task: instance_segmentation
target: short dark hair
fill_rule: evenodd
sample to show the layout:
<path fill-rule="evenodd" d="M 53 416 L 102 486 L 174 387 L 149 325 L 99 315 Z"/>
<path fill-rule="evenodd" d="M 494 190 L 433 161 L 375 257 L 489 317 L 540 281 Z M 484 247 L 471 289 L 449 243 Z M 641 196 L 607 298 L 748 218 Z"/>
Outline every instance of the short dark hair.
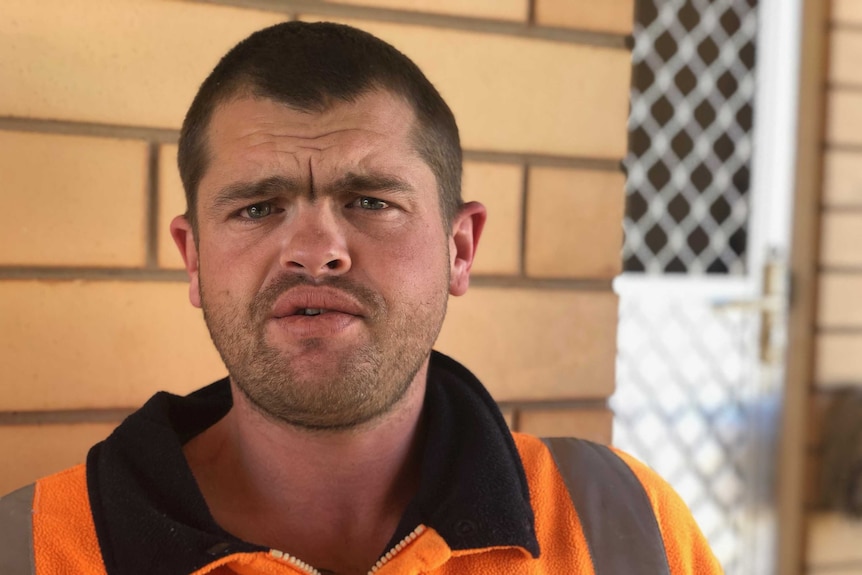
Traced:
<path fill-rule="evenodd" d="M 228 52 L 201 85 L 183 122 L 179 140 L 178 165 L 187 200 L 187 216 L 196 235 L 196 210 L 198 186 L 208 166 L 207 129 L 215 109 L 223 102 L 243 94 L 276 100 L 302 111 L 322 112 L 337 102 L 352 102 L 366 93 L 382 89 L 402 98 L 413 109 L 416 119 L 411 136 L 417 152 L 435 174 L 444 224 L 449 225 L 462 204 L 461 195 L 462 153 L 458 130 L 453 114 L 436 89 L 412 61 L 392 46 L 368 33 L 345 25 L 330 23 L 286 22 L 255 32 Z"/>

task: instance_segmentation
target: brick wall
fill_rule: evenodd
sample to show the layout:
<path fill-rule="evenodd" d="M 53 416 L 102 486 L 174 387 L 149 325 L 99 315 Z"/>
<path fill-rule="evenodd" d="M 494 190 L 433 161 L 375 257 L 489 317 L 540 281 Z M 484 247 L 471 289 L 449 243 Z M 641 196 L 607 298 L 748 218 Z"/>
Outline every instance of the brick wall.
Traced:
<path fill-rule="evenodd" d="M 157 389 L 186 393 L 225 374 L 198 311 L 188 305 L 185 275 L 166 228 L 171 217 L 185 209 L 175 165 L 177 131 L 194 91 L 222 53 L 251 31 L 286 19 L 333 20 L 357 25 L 395 44 L 422 67 L 453 108 L 460 125 L 466 154 L 464 194 L 489 206 L 490 218 L 476 264 L 473 286 L 467 296 L 453 299 L 438 347 L 471 367 L 487 384 L 515 428 L 541 434 L 577 434 L 607 442 L 612 418 L 605 401 L 612 391 L 617 303 L 609 282 L 619 271 L 624 182 L 618 164 L 625 152 L 630 59 L 625 39 L 631 28 L 633 0 L 377 0 L 237 0 L 233 2 L 146 0 L 91 0 L 87 2 L 4 0 L 0 31 L 0 209 L 8 218 L 0 231 L 0 359 L 6 380 L 0 391 L 0 493 L 84 459 L 87 448 Z"/>
<path fill-rule="evenodd" d="M 820 436 L 824 414 L 841 388 L 862 388 L 862 69 L 859 65 L 862 54 L 862 4 L 856 0 L 832 0 L 828 38 L 828 63 L 826 92 L 825 141 L 822 159 L 823 176 L 820 212 L 820 238 L 814 382 L 811 388 L 808 445 L 807 501 L 808 533 L 806 572 L 813 574 L 848 575 L 862 572 L 862 522 L 849 520 L 835 513 L 828 513 L 819 507 L 818 494 L 824 448 Z"/>

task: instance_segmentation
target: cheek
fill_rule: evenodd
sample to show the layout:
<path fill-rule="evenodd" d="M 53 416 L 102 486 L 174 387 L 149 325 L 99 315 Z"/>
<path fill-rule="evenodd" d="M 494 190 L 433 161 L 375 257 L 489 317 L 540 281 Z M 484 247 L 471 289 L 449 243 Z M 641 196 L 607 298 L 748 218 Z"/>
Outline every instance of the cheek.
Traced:
<path fill-rule="evenodd" d="M 447 241 L 440 228 L 424 223 L 420 225 L 405 225 L 377 242 L 379 247 L 386 250 L 391 258 L 401 260 L 406 266 L 429 267 L 436 265 L 441 253 L 445 253 Z"/>
<path fill-rule="evenodd" d="M 200 278 L 204 293 L 213 303 L 218 301 L 225 302 L 252 298 L 262 284 L 266 276 L 266 268 L 263 255 L 260 251 L 252 250 L 224 250 L 219 246 L 215 246 L 208 249 L 202 249 L 200 256 Z"/>
<path fill-rule="evenodd" d="M 375 281 L 385 283 L 389 290 L 402 294 L 409 299 L 411 294 L 428 293 L 438 291 L 442 286 L 447 285 L 449 264 L 447 253 L 447 242 L 438 231 L 436 235 L 416 233 L 407 234 L 376 245 L 374 249 L 362 252 L 361 260 L 355 259 L 353 263 L 359 273 L 366 271 L 375 276 Z"/>

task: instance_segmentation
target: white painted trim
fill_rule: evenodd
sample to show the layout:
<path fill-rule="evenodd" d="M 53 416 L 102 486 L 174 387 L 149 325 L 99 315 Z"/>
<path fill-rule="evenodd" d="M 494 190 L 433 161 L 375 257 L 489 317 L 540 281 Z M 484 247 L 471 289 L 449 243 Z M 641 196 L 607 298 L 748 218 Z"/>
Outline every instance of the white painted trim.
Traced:
<path fill-rule="evenodd" d="M 801 31 L 801 0 L 758 0 L 758 31 L 754 119 L 751 198 L 751 218 L 749 224 L 748 268 L 759 287 L 761 282 L 760 273 L 771 252 L 787 262 L 790 242 L 793 200 L 795 187 L 795 171 Z"/>

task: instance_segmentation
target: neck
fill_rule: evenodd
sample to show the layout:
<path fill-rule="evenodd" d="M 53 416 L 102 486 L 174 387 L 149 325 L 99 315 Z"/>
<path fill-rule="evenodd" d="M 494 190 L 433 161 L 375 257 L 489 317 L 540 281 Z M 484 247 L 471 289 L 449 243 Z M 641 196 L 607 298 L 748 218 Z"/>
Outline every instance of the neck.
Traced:
<path fill-rule="evenodd" d="M 427 371 L 427 364 L 419 372 L 405 395 L 391 412 L 354 429 L 334 431 L 307 430 L 269 419 L 260 413 L 234 388 L 234 406 L 222 420 L 189 442 L 184 449 L 189 464 L 213 516 L 220 526 L 241 539 L 283 551 L 317 567 L 342 572 L 366 572 L 384 551 L 418 485 L 420 460 L 420 426 Z"/>

